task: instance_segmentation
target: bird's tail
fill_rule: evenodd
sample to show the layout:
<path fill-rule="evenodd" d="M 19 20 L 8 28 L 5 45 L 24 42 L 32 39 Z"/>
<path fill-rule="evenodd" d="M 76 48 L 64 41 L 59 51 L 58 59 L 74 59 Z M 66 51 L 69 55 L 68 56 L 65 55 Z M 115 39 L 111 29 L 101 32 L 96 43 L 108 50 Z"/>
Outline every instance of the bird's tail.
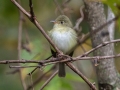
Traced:
<path fill-rule="evenodd" d="M 58 73 L 59 77 L 65 77 L 66 73 L 65 72 L 65 64 L 63 63 L 59 63 L 59 72 Z"/>

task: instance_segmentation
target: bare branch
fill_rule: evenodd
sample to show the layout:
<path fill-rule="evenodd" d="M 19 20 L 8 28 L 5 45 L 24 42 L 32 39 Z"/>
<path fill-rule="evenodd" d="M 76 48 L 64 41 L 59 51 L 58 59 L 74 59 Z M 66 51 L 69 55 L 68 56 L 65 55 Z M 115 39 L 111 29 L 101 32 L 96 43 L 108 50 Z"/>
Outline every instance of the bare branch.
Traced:
<path fill-rule="evenodd" d="M 31 84 L 32 90 L 34 90 L 33 83 L 32 74 L 29 75 L 31 80 Z"/>
<path fill-rule="evenodd" d="M 0 64 L 4 64 L 15 63 L 39 63 L 39 61 L 31 60 L 25 60 L 21 59 L 23 60 L 4 60 L 0 61 Z"/>
<path fill-rule="evenodd" d="M 65 0 L 62 5 L 65 7 L 67 3 L 68 4 L 71 0 Z"/>
<path fill-rule="evenodd" d="M 33 68 L 34 67 L 41 68 L 43 67 L 39 65 L 38 67 L 38 65 L 34 66 L 13 66 L 11 65 L 8 67 L 13 68 Z"/>
<path fill-rule="evenodd" d="M 78 31 L 80 32 L 82 32 L 78 30 L 80 30 L 79 26 L 82 21 L 83 21 L 84 17 L 83 10 L 84 6 L 81 6 L 80 8 L 80 12 L 81 16 L 77 21 L 73 29 L 75 29 L 78 33 Z"/>
<path fill-rule="evenodd" d="M 115 58 L 120 57 L 120 54 L 109 56 L 102 56 L 88 57 L 83 57 L 86 56 L 97 49 L 108 44 L 113 43 L 120 42 L 120 39 L 116 39 L 118 40 L 113 40 L 109 42 L 105 42 L 102 44 L 101 44 L 87 52 L 82 55 L 81 55 L 77 57 L 73 58 L 72 57 L 72 61 L 81 60 L 89 60 L 87 59 L 91 60 L 96 59 L 101 60 L 105 59 L 106 60 L 110 58 Z M 4 64 L 15 63 L 38 63 L 43 66 L 45 66 L 51 64 L 62 62 L 66 62 L 71 61 L 71 59 L 62 60 L 62 58 L 52 58 L 48 60 L 37 61 L 33 60 L 6 60 L 0 61 L 0 64 Z M 19 67 L 20 69 L 20 66 L 16 66 Z M 39 67 L 41 66 L 36 66 Z"/>
<path fill-rule="evenodd" d="M 29 90 L 41 81 L 48 73 L 56 67 L 56 64 L 54 65 L 46 72 L 35 81 L 34 81 L 32 85 L 28 86 L 27 90 Z"/>
<path fill-rule="evenodd" d="M 55 63 L 62 62 L 76 61 L 79 60 L 89 60 L 87 59 L 91 60 L 95 59 L 99 57 L 99 60 L 107 59 L 111 58 L 115 58 L 120 57 L 120 54 L 108 56 L 100 56 L 90 57 L 86 57 L 87 55 L 101 47 L 105 46 L 111 43 L 113 43 L 120 42 L 120 39 L 116 39 L 118 40 L 114 40 L 106 42 L 105 42 L 102 44 L 101 44 L 94 48 L 81 55 L 77 57 L 72 58 L 72 60 L 69 58 L 68 58 L 64 60 L 62 59 L 64 58 L 52 58 L 48 60 L 34 61 L 36 60 L 18 60 L 20 61 L 16 60 L 6 60 L 0 61 L 0 64 L 4 64 L 15 63 L 38 63 L 42 66 L 44 66 Z"/>
<path fill-rule="evenodd" d="M 19 16 L 20 14 L 19 18 L 20 16 L 19 21 L 18 34 L 18 61 L 22 60 L 21 59 L 21 51 L 22 43 L 21 45 L 22 36 L 23 22 L 23 18 L 24 18 L 22 13 L 19 9 Z M 26 84 L 22 76 L 22 72 L 20 68 L 19 71 L 19 73 L 21 81 L 22 87 L 23 85 L 24 90 L 26 90 Z M 20 0 L 17 1 L 20 3 L 21 3 Z M 17 64 L 20 65 L 20 63 Z"/>
<path fill-rule="evenodd" d="M 38 67 L 34 68 L 29 74 L 28 72 L 28 75 L 33 74 L 34 71 L 38 69 Z"/>
<path fill-rule="evenodd" d="M 35 18 L 33 10 L 33 5 L 32 0 L 29 0 L 29 4 L 31 17 L 31 21 L 34 22 Z"/>
<path fill-rule="evenodd" d="M 57 1 L 58 0 L 54 0 L 55 3 L 57 7 L 61 14 L 65 14 L 64 13 Z"/>
<path fill-rule="evenodd" d="M 58 70 L 46 81 L 40 89 L 41 90 L 43 90 L 44 87 L 56 76 L 58 72 Z"/>
<path fill-rule="evenodd" d="M 83 79 L 90 87 L 91 88 L 93 89 L 91 90 L 97 90 L 95 86 L 82 74 L 74 65 L 71 64 L 73 63 L 66 63 L 69 68 L 70 68 Z"/>
<path fill-rule="evenodd" d="M 61 59 L 62 60 L 59 59 L 58 61 L 58 58 L 55 58 L 51 60 L 45 61 L 46 60 L 40 61 L 37 63 L 42 63 L 42 65 L 30 66 L 10 66 L 10 68 L 27 68 L 34 67 L 41 68 L 41 67 L 49 65 L 58 63 L 63 62 L 72 62 L 80 60 L 97 60 L 95 59 L 100 60 L 107 60 L 111 58 L 115 58 L 120 57 L 120 53 L 116 55 L 106 56 L 101 56 L 87 57 L 83 57 L 82 55 L 74 58 L 70 57 L 72 58 L 63 59 L 65 60 Z M 30 63 L 28 60 L 25 62 L 23 63 Z M 14 64 L 15 63 L 17 62 L 18 64 L 17 60 L 14 60 Z M 34 60 L 31 60 L 31 63 L 34 62 Z M 22 60 L 18 62 L 21 63 L 22 62 L 23 64 Z M 71 61 L 71 59 L 72 59 L 72 60 Z M 7 61 L 8 63 L 8 60 Z"/>

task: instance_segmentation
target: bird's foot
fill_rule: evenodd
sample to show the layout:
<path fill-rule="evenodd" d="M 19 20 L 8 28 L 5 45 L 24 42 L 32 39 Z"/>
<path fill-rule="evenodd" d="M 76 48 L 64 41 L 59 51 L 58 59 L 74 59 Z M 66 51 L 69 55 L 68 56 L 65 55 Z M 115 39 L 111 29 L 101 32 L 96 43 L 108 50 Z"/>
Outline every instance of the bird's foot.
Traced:
<path fill-rule="evenodd" d="M 59 56 L 58 57 L 65 59 L 70 58 L 68 59 L 72 60 L 72 57 L 68 55 L 66 55 L 62 53 L 61 53 L 57 55 Z"/>

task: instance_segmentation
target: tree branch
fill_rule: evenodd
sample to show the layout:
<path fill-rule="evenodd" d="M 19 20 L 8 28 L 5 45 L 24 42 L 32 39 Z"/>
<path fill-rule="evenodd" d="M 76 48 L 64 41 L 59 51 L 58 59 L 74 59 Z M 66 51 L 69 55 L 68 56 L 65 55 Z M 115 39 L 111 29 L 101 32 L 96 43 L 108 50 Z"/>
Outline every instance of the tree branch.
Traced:
<path fill-rule="evenodd" d="M 92 84 L 80 71 L 75 67 L 73 67 L 75 66 L 70 63 L 66 63 L 69 68 L 70 68 L 82 78 L 90 87 L 91 88 L 93 89 L 91 90 L 97 90 L 95 86 L 95 85 Z"/>
<path fill-rule="evenodd" d="M 120 54 L 109 56 L 100 56 L 90 57 L 86 57 L 87 55 L 96 50 L 111 43 L 115 43 L 120 42 L 120 39 L 116 39 L 118 40 L 113 40 L 105 42 L 104 42 L 101 44 L 92 49 L 81 55 L 76 57 L 72 58 L 72 61 L 81 60 L 89 60 L 87 59 L 91 60 L 99 57 L 99 60 L 105 59 L 114 58 L 120 57 Z M 63 60 L 61 59 L 63 58 L 52 58 L 48 60 L 34 61 L 36 60 L 22 60 L 24 59 L 20 60 L 4 60 L 0 61 L 0 64 L 4 64 L 15 63 L 39 63 L 40 65 L 44 64 L 48 65 L 46 63 L 50 64 L 49 62 L 53 62 L 51 64 L 60 62 L 67 62 L 71 61 L 71 59 L 70 58 Z"/>
<path fill-rule="evenodd" d="M 19 15 L 19 21 L 18 34 L 18 61 L 22 60 L 21 59 L 21 51 L 22 43 L 21 45 L 22 36 L 23 22 L 23 17 L 24 19 L 23 14 L 19 9 L 19 13 L 20 17 Z M 26 90 L 26 84 L 23 78 L 22 73 L 22 71 L 19 67 L 19 76 L 20 74 L 21 83 L 23 87 L 24 90 Z M 20 0 L 17 1 L 20 3 L 21 3 Z M 17 64 L 20 65 L 20 63 Z"/>
<path fill-rule="evenodd" d="M 31 21 L 33 23 L 44 36 L 54 48 L 58 53 L 62 53 L 61 52 L 54 44 L 50 38 L 46 33 L 44 30 L 35 18 L 32 18 L 35 20 Z M 20 11 L 21 9 L 21 13 L 22 12 L 31 20 L 31 14 L 30 14 L 17 2 L 15 1 L 17 0 L 11 0 L 15 6 L 16 5 L 19 9 Z"/>
<path fill-rule="evenodd" d="M 56 67 L 56 64 L 54 65 L 46 72 L 35 81 L 34 80 L 33 84 L 28 86 L 27 89 L 28 90 L 29 90 L 41 81 L 48 73 Z"/>
<path fill-rule="evenodd" d="M 54 71 L 54 74 L 44 83 L 40 89 L 41 90 L 43 90 L 44 87 L 56 76 L 58 72 L 58 69 L 55 73 Z"/>

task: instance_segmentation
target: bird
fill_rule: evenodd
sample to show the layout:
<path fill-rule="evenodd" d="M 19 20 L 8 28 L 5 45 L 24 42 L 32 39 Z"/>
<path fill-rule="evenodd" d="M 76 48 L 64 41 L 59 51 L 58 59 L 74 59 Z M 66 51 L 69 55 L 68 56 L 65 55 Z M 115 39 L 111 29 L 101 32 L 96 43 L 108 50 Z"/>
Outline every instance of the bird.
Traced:
<path fill-rule="evenodd" d="M 57 47 L 60 51 L 62 51 L 63 54 L 67 55 L 72 56 L 73 52 L 74 51 L 71 51 L 75 46 L 77 43 L 77 34 L 75 30 L 73 28 L 72 22 L 70 20 L 66 15 L 62 15 L 58 16 L 54 21 L 52 21 L 54 24 L 52 29 L 48 32 L 50 37 L 53 42 Z M 60 77 L 64 77 L 66 76 L 65 67 L 65 63 L 61 62 L 59 64 L 58 76 Z M 56 57 L 56 55 L 54 49 L 51 49 L 52 55 L 54 52 L 54 57 Z"/>

